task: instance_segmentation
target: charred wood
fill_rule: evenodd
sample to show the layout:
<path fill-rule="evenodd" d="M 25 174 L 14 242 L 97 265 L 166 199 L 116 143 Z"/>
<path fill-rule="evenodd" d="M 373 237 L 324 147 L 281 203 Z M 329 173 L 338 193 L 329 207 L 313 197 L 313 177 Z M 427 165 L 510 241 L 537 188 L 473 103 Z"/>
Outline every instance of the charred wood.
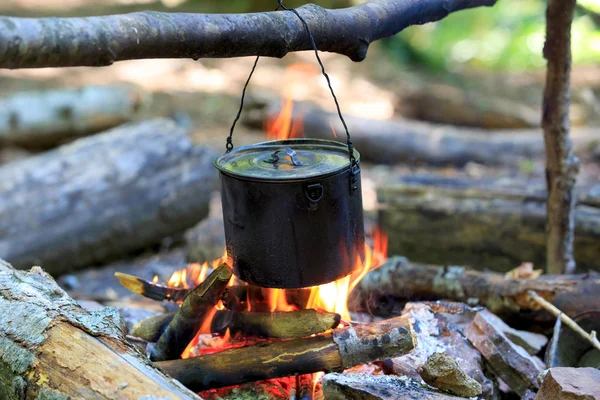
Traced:
<path fill-rule="evenodd" d="M 264 345 L 249 346 L 186 359 L 161 362 L 156 363 L 160 368 L 192 390 L 197 391 L 264 379 L 323 371 L 340 372 L 351 366 L 389 358 L 410 352 L 415 346 L 415 337 L 410 320 L 405 317 L 397 317 L 392 319 L 376 323 L 353 326 L 334 330 L 330 333 L 306 338 L 274 342 Z"/>
<path fill-rule="evenodd" d="M 248 14 L 195 14 L 147 12 L 84 18 L 41 18 L 37 19 L 4 17 L 0 19 L 0 68 L 30 68 L 76 66 L 105 66 L 121 60 L 152 58 L 223 58 L 253 55 L 283 57 L 289 52 L 312 49 L 305 27 L 299 18 L 291 12 L 268 12 Z M 345 9 L 329 10 L 310 4 L 298 8 L 298 13 L 306 20 L 320 50 L 343 54 L 355 61 L 365 59 L 370 42 L 394 35 L 409 26 L 440 20 L 452 12 L 472 7 L 493 5 L 495 0 L 427 0 L 418 4 L 411 1 L 376 0 Z"/>
<path fill-rule="evenodd" d="M 506 272 L 525 261 L 543 268 L 546 264 L 546 195 L 542 185 L 537 182 L 504 181 L 500 180 L 478 181 L 424 177 L 402 177 L 395 182 L 378 189 L 378 198 L 382 206 L 379 215 L 379 224 L 386 230 L 389 237 L 389 246 L 391 254 L 401 254 L 415 261 L 444 265 L 449 263 Z M 598 269 L 597 250 L 600 240 L 600 185 L 579 188 L 577 195 L 577 204 L 574 210 L 575 226 L 575 257 L 580 270 Z"/>
<path fill-rule="evenodd" d="M 214 310 L 231 278 L 233 273 L 230 267 L 226 264 L 222 264 L 209 275 L 206 280 L 188 293 L 180 308 L 175 314 L 167 327 L 161 335 L 150 355 L 151 360 L 156 361 L 161 361 L 179 358 L 187 346 L 198 332 L 202 324 Z"/>
<path fill-rule="evenodd" d="M 410 120 L 393 119 L 387 120 L 376 120 L 346 115 L 345 119 L 350 129 L 354 145 L 363 159 L 379 163 L 392 164 L 407 162 L 421 162 L 432 165 L 444 165 L 463 166 L 470 162 L 474 162 L 489 165 L 504 165 L 518 167 L 523 160 L 534 158 L 542 159 L 544 155 L 544 144 L 540 129 L 516 130 L 488 130 L 461 128 L 449 125 L 440 125 Z M 309 137 L 324 139 L 344 141 L 342 134 L 335 138 L 332 132 L 332 125 L 336 132 L 345 132 L 337 115 L 306 104 L 294 106 L 294 118 L 302 117 L 304 130 Z M 262 108 L 258 103 L 245 121 L 250 126 L 261 127 L 266 119 L 274 119 L 279 114 L 281 105 L 277 102 Z M 577 151 L 586 151 L 596 143 L 598 130 L 593 128 L 581 128 L 573 132 L 573 140 Z"/>
<path fill-rule="evenodd" d="M 130 400 L 146 397 L 176 397 L 180 399 L 200 399 L 195 394 L 189 391 L 154 367 L 131 345 L 124 340 L 119 314 L 113 308 L 104 308 L 95 312 L 89 312 L 83 309 L 62 290 L 50 276 L 38 267 L 25 271 L 17 271 L 0 259 L 0 398 L 8 400 L 20 400 L 26 398 L 58 398 L 114 399 L 116 392 L 119 399 Z"/>
<path fill-rule="evenodd" d="M 31 148 L 45 148 L 56 145 L 78 136 L 82 136 L 108 129 L 134 119 L 147 102 L 146 96 L 138 89 L 128 86 L 115 85 L 111 86 L 93 86 L 75 89 L 65 89 L 36 92 L 22 92 L 0 99 L 0 145 L 14 145 Z"/>
<path fill-rule="evenodd" d="M 193 225 L 207 215 L 210 194 L 218 179 L 212 164 L 215 155 L 209 148 L 193 146 L 184 130 L 171 121 L 158 119 L 120 127 L 105 133 L 82 139 L 54 150 L 22 161 L 0 167 L 0 207 L 0 254 L 17 267 L 23 268 L 35 264 L 41 265 L 52 274 L 60 274 L 76 268 L 121 257 L 158 243 L 167 236 L 179 233 Z"/>

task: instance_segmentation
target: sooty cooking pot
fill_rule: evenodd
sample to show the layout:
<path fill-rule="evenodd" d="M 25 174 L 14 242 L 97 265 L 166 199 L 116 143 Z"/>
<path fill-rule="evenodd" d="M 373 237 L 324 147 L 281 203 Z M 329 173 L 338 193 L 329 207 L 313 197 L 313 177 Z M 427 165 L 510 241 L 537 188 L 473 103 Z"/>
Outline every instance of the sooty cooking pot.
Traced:
<path fill-rule="evenodd" d="M 354 157 L 349 158 L 349 148 L 340 142 L 312 139 L 289 139 L 265 142 L 238 148 L 223 155 L 215 161 L 221 177 L 223 211 L 227 253 L 232 258 L 235 274 L 246 282 L 264 287 L 281 288 L 297 288 L 324 284 L 351 274 L 364 256 L 364 228 L 358 151 L 352 150 Z"/>

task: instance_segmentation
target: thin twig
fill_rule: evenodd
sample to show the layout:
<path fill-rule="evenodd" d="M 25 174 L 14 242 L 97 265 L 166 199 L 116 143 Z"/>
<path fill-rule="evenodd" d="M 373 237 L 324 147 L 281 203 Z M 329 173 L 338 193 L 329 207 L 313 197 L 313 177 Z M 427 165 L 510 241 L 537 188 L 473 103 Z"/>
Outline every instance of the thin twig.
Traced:
<path fill-rule="evenodd" d="M 535 302 L 558 318 L 560 318 L 563 323 L 572 329 L 585 339 L 591 343 L 593 347 L 600 351 L 600 343 L 597 338 L 595 331 L 587 332 L 583 329 L 573 320 L 556 307 L 539 295 L 534 291 L 528 291 L 528 294 L 531 300 Z"/>

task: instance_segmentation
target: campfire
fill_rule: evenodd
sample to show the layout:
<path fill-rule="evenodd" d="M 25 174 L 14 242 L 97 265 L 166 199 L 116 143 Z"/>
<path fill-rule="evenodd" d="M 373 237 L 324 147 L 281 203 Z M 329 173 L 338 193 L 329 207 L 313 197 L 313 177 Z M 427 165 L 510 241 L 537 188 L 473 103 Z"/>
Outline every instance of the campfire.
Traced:
<path fill-rule="evenodd" d="M 181 323 L 174 322 L 178 313 L 174 312 L 144 320 L 134 327 L 132 335 L 161 345 L 161 337 L 170 326 L 177 330 L 168 337 L 175 342 L 166 342 L 160 352 L 150 352 L 157 359 L 212 357 L 218 357 L 217 353 L 234 348 L 259 349 L 267 343 L 277 346 L 304 346 L 303 340 L 312 349 L 319 349 L 312 342 L 326 337 L 332 341 L 336 331 L 344 332 L 355 324 L 348 308 L 348 299 L 352 290 L 368 272 L 380 266 L 387 258 L 387 236 L 379 229 L 375 229 L 372 235 L 373 247 L 365 247 L 365 257 L 355 269 L 355 273 L 328 284 L 298 289 L 283 289 L 263 288 L 245 283 L 232 275 L 227 263 L 231 263 L 225 251 L 223 256 L 210 262 L 192 263 L 185 268 L 174 272 L 167 282 L 159 282 L 158 275 L 150 282 L 124 274 L 116 274 L 122 283 L 132 291 L 155 300 L 171 301 L 201 311 L 202 320 L 195 319 L 196 315 L 183 317 Z M 318 370 L 308 374 L 301 373 L 305 366 L 296 360 L 298 371 L 291 376 L 283 379 L 276 372 L 273 382 L 261 382 L 262 387 L 276 387 L 280 390 L 310 392 L 313 397 L 323 373 Z M 204 398 L 210 398 L 212 388 L 222 386 L 231 380 L 238 380 L 243 384 L 248 378 L 232 376 L 211 385 L 197 387 L 209 391 L 202 394 Z M 211 290 L 220 285 L 220 296 L 212 296 L 213 305 L 206 305 L 203 296 L 194 297 L 194 292 Z M 185 348 L 176 357 L 173 348 Z M 408 336 L 402 339 L 412 344 L 410 329 Z M 181 342 L 184 336 L 192 336 L 188 343 Z M 223 275 L 225 279 L 211 279 L 211 277 Z M 222 393 L 232 389 L 228 387 L 218 391 Z"/>

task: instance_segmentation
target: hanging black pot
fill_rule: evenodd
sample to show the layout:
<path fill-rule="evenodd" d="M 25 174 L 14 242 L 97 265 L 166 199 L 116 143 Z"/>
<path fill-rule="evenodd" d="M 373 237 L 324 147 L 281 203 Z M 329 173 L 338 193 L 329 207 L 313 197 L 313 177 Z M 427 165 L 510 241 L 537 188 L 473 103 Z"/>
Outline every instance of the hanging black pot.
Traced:
<path fill-rule="evenodd" d="M 220 171 L 227 254 L 232 260 L 236 275 L 244 281 L 264 287 L 283 288 L 299 288 L 327 283 L 350 274 L 360 264 L 364 254 L 364 229 L 358 152 L 353 149 L 354 166 L 349 159 L 347 147 L 339 142 L 313 139 L 293 139 L 265 142 L 238 148 L 220 157 L 214 164 Z"/>
<path fill-rule="evenodd" d="M 243 89 L 239 110 L 227 137 L 226 154 L 215 161 L 215 165 L 220 171 L 225 232 L 227 252 L 232 261 L 235 274 L 246 282 L 264 287 L 281 288 L 300 288 L 328 283 L 346 276 L 359 266 L 364 255 L 364 227 L 358 152 L 354 150 L 350 136 L 328 76 L 320 59 L 315 41 L 306 22 L 296 10 L 284 6 L 280 0 L 277 8 L 293 12 L 305 26 L 318 62 L 326 79 L 347 137 L 347 145 L 332 141 L 309 139 L 295 139 L 265 142 L 233 150 L 232 136 L 242 111 L 246 89 L 259 60 L 258 56 Z"/>

